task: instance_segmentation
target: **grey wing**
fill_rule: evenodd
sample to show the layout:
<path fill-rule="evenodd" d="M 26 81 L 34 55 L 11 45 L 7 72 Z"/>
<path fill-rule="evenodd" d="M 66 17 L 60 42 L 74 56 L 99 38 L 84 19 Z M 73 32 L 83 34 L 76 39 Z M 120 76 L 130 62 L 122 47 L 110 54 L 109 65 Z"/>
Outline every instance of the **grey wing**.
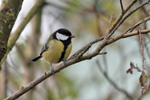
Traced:
<path fill-rule="evenodd" d="M 42 48 L 41 51 L 40 56 L 42 56 L 43 52 L 47 51 L 49 47 L 48 47 L 46 43 Z"/>
<path fill-rule="evenodd" d="M 34 62 L 41 58 L 43 53 L 43 52 L 47 51 L 49 47 L 48 48 L 47 44 L 43 46 L 41 50 L 40 56 L 36 57 L 33 59 L 31 60 Z"/>

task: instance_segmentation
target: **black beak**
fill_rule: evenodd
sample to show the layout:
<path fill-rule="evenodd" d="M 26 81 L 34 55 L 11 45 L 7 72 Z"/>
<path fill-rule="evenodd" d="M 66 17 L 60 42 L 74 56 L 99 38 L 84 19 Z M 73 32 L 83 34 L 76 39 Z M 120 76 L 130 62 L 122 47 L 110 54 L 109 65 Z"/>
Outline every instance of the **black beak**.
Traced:
<path fill-rule="evenodd" d="M 75 38 L 75 36 L 73 35 L 71 35 L 70 38 Z"/>

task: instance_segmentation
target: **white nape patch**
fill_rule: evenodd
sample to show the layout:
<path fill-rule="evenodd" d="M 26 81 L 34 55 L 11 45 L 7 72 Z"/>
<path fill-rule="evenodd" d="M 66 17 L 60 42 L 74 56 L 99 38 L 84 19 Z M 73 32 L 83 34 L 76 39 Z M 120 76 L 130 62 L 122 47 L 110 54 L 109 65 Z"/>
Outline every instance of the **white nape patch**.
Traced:
<path fill-rule="evenodd" d="M 59 40 L 66 40 L 70 37 L 65 35 L 64 35 L 58 32 L 56 34 L 56 38 Z"/>

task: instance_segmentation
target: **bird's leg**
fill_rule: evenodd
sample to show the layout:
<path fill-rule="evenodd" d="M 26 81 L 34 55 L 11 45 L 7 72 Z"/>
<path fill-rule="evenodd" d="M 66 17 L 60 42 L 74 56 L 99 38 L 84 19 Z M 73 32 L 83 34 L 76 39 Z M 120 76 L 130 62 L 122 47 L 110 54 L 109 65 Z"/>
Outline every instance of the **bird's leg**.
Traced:
<path fill-rule="evenodd" d="M 54 70 L 51 62 L 50 69 L 52 74 L 54 74 Z"/>
<path fill-rule="evenodd" d="M 67 65 L 67 60 L 63 60 L 64 64 Z"/>

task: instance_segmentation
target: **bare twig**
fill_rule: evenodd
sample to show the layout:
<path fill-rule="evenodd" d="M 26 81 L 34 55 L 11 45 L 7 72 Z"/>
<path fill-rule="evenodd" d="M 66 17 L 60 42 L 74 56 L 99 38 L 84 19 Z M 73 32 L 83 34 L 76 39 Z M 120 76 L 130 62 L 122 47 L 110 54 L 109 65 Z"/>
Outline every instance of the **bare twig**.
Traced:
<path fill-rule="evenodd" d="M 142 72 L 142 71 L 137 65 L 135 66 L 133 62 L 130 62 L 130 68 L 125 72 L 128 73 L 133 74 L 133 69 L 137 70 L 138 72 Z"/>
<path fill-rule="evenodd" d="M 120 4 L 122 12 L 123 13 L 124 13 L 124 9 L 123 5 L 122 0 L 120 0 Z"/>
<path fill-rule="evenodd" d="M 107 34 L 111 34 L 108 36 L 111 37 L 116 30 L 117 30 L 120 25 L 117 24 L 119 24 L 119 23 L 122 19 L 123 17 L 127 12 L 137 1 L 138 0 L 133 0 L 125 10 L 124 8 L 124 13 L 123 13 L 118 17 L 114 23 L 107 32 Z M 117 25 L 119 26 L 117 27 L 116 28 Z"/>
<path fill-rule="evenodd" d="M 147 17 L 143 19 L 137 23 L 133 26 L 128 29 L 124 34 L 128 32 L 131 32 L 140 25 L 150 20 L 150 16 L 148 17 Z"/>
<path fill-rule="evenodd" d="M 108 27 L 109 25 L 109 29 L 110 28 L 113 22 L 114 17 L 113 19 L 114 15 L 113 13 L 110 18 L 110 21 Z"/>
<path fill-rule="evenodd" d="M 150 1 L 148 1 L 144 3 L 139 6 L 133 10 L 128 13 L 122 20 L 120 24 L 122 23 L 130 16 L 135 12 L 144 6 L 148 4 L 149 4 Z"/>
<path fill-rule="evenodd" d="M 142 42 L 143 38 L 140 30 L 138 30 L 139 35 L 139 39 L 141 47 L 142 57 L 142 71 L 143 73 L 145 69 L 144 64 L 145 57 L 144 56 L 144 47 Z"/>
<path fill-rule="evenodd" d="M 121 88 L 112 80 L 111 79 L 108 75 L 108 73 L 106 73 L 106 71 L 102 69 L 102 68 L 98 60 L 97 62 L 96 62 L 99 70 L 107 80 L 108 82 L 109 80 L 109 82 L 114 88 L 122 93 L 127 97 L 129 98 L 127 99 L 133 100 L 133 98 L 126 90 Z"/>
<path fill-rule="evenodd" d="M 62 63 L 59 64 L 55 67 L 54 72 L 57 73 L 62 70 L 68 66 L 78 62 L 82 62 L 81 61 L 90 59 L 100 54 L 101 50 L 106 46 L 112 43 L 114 43 L 114 42 L 123 38 L 132 37 L 130 36 L 138 35 L 138 31 L 133 32 L 119 35 L 115 37 L 111 38 L 110 38 L 119 27 L 126 19 L 127 18 L 137 10 L 141 7 L 140 6 L 138 7 L 134 10 L 128 13 L 130 14 L 125 16 L 125 15 L 129 10 L 137 1 L 138 0 L 133 0 L 125 10 L 124 8 L 124 12 L 116 19 L 115 23 L 111 26 L 107 32 L 108 35 L 104 37 L 102 37 L 91 42 L 79 50 L 68 60 L 67 60 L 66 64 Z M 3 100 L 11 100 L 9 99 L 13 100 L 16 99 L 30 90 L 43 81 L 54 74 L 51 73 L 51 71 L 47 71 L 49 72 L 46 72 L 38 78 L 34 80 L 30 83 L 26 85 L 27 86 L 21 88 L 21 89 L 17 91 L 13 94 L 5 99 Z M 99 42 L 100 40 L 100 42 L 96 49 L 93 51 L 87 54 L 84 53 L 89 50 L 92 45 L 98 42 Z M 149 29 L 147 30 L 141 30 L 141 34 L 146 34 L 150 31 Z M 143 4 L 142 6 L 144 6 Z M 130 96 L 129 97 L 130 99 Z"/>
<path fill-rule="evenodd" d="M 99 48 L 94 49 L 96 50 L 92 52 L 82 56 L 83 57 L 78 58 L 78 55 L 80 55 L 79 51 L 85 51 L 84 50 L 83 48 L 85 48 L 89 47 L 89 45 L 93 44 L 101 40 L 105 38 L 104 37 L 99 39 L 100 40 L 97 40 L 93 41 L 86 45 L 86 46 L 82 48 L 69 59 L 66 64 L 62 63 L 58 64 L 55 68 L 54 70 L 55 74 L 62 70 L 68 66 L 78 62 L 82 62 L 81 61 L 90 59 L 98 55 L 101 50 L 106 46 L 109 44 L 114 42 L 122 38 L 130 37 L 131 36 L 138 35 L 138 34 L 137 30 L 136 32 L 129 33 L 117 36 L 117 37 L 107 40 L 106 42 L 102 41 L 101 42 L 101 44 L 97 47 Z M 46 72 L 38 78 L 34 80 L 30 83 L 23 87 L 19 90 L 17 91 L 13 94 L 5 99 L 3 100 L 11 100 L 9 99 L 13 100 L 19 97 L 36 86 L 37 85 L 49 77 L 53 75 L 51 72 L 52 71 L 47 71 L 49 72 Z M 150 30 L 141 30 L 141 34 L 148 34 L 146 33 L 150 32 Z"/>
<path fill-rule="evenodd" d="M 106 52 L 102 52 L 97 55 L 104 55 L 108 53 Z"/>
<path fill-rule="evenodd" d="M 95 40 L 89 43 L 83 47 L 70 57 L 70 59 L 71 59 L 77 56 L 81 57 L 87 50 L 89 50 L 90 47 L 94 44 L 98 42 L 103 40 L 105 38 L 103 37 L 100 38 Z"/>
<path fill-rule="evenodd" d="M 139 39 L 141 47 L 142 57 L 142 70 L 144 73 L 144 70 L 150 70 L 150 69 L 145 67 L 144 64 L 145 57 L 144 56 L 144 48 L 142 40 L 143 40 L 143 37 L 141 33 L 141 30 L 138 30 L 139 35 Z"/>
<path fill-rule="evenodd" d="M 139 9 L 146 5 L 147 3 L 148 5 L 150 1 L 148 0 L 148 1 L 142 4 L 133 10 L 129 12 L 125 17 L 123 13 L 121 16 L 121 19 L 119 20 L 117 24 L 114 28 L 110 33 L 110 37 L 109 35 L 110 38 L 114 33 L 124 21 L 128 18 L 130 17 L 128 16 L 130 16 Z M 133 4 L 135 3 L 130 3 Z M 134 1 L 135 1 L 136 0 L 134 0 Z M 127 8 L 128 8 L 128 7 L 127 6 Z M 125 9 L 125 11 L 126 11 L 126 10 Z M 123 18 L 123 16 L 124 16 L 124 17 Z"/>

